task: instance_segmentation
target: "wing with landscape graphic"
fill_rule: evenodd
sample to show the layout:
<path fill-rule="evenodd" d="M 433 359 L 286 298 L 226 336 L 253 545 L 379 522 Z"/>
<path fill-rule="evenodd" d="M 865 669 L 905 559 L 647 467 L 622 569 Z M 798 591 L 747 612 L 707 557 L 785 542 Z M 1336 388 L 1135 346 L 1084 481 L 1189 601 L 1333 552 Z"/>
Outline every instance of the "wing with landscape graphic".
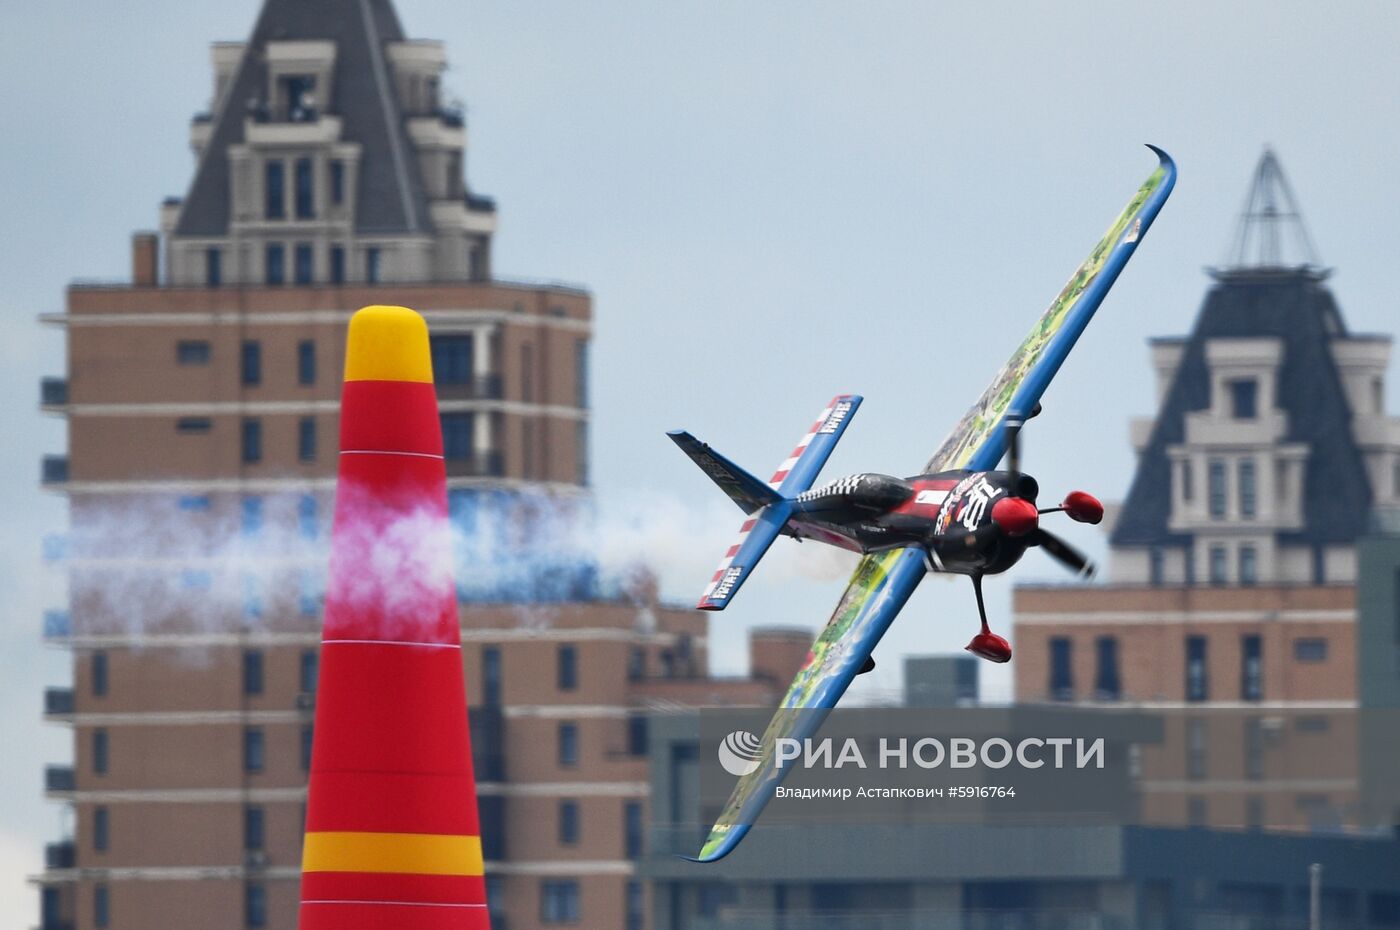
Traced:
<path fill-rule="evenodd" d="M 925 574 L 924 553 L 913 547 L 863 556 L 831 619 L 821 632 L 762 737 L 760 766 L 740 779 L 695 861 L 715 861 L 736 848 L 772 795 L 786 772 L 774 764 L 774 748 L 780 738 L 804 739 L 814 735 L 828 711 L 835 706 Z M 1005 453 L 1006 437 L 1000 426 L 1009 413 L 1021 417 L 1029 415 L 1167 199 L 1175 183 L 1175 165 L 1166 153 L 1152 146 L 1160 163 L 984 392 L 926 464 L 925 473 L 955 469 L 983 470 L 995 467 Z"/>

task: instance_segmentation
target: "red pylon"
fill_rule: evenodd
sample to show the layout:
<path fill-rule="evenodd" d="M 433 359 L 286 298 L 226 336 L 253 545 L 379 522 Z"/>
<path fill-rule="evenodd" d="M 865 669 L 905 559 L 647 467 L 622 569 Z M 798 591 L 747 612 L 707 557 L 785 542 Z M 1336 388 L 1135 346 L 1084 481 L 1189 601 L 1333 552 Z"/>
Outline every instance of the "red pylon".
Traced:
<path fill-rule="evenodd" d="M 448 523 L 442 442 L 426 326 L 421 316 L 407 308 L 376 306 L 359 310 L 350 322 L 341 410 L 339 470 L 317 696 L 301 889 L 300 930 L 489 930 Z"/>

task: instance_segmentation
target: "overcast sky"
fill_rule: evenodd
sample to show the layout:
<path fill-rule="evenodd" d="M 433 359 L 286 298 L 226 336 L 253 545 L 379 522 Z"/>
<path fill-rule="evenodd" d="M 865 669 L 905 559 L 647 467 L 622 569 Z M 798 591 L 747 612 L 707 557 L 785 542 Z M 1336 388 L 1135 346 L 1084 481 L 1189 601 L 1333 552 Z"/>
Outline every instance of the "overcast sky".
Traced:
<path fill-rule="evenodd" d="M 982 388 L 1154 164 L 1143 142 L 1163 145 L 1181 166 L 1177 190 L 1025 432 L 1026 462 L 1051 497 L 1074 486 L 1117 499 L 1132 477 L 1127 419 L 1153 411 L 1145 339 L 1188 330 L 1208 282 L 1201 268 L 1221 261 L 1262 146 L 1273 144 L 1297 193 L 1352 329 L 1394 331 L 1397 317 L 1396 244 L 1400 8 L 1391 3 L 966 4 L 707 3 L 535 4 L 398 0 L 410 36 L 445 40 L 452 65 L 446 85 L 469 105 L 468 184 L 498 200 L 497 273 L 582 282 L 595 294 L 594 475 L 605 506 L 622 515 L 639 498 L 668 516 L 637 531 L 679 537 L 657 542 L 668 597 L 691 602 L 739 516 L 662 435 L 683 425 L 762 475 L 783 457 L 828 396 L 853 390 L 868 398 L 825 473 L 915 471 Z M 37 325 L 36 314 L 60 311 L 71 278 L 128 276 L 130 231 L 154 226 L 160 199 L 183 194 L 192 174 L 187 119 L 210 103 L 209 42 L 246 37 L 258 3 L 59 1 L 1 7 L 0 124 L 5 130 L 0 189 L 6 232 L 0 255 L 1 344 L 0 581 L 5 593 L 0 657 L 0 923 L 34 924 L 38 906 L 19 881 L 41 867 L 41 844 L 66 830 L 60 806 L 41 801 L 41 764 L 70 758 L 66 730 L 40 724 L 42 686 L 69 683 L 66 656 L 40 647 L 40 611 L 64 603 L 60 576 L 39 566 L 40 537 L 63 529 L 62 502 L 36 489 L 40 454 L 64 451 L 62 423 L 35 412 L 39 377 L 62 372 L 62 333 Z M 758 623 L 822 624 L 844 583 L 841 561 L 783 539 L 731 608 L 711 623 L 719 671 L 743 670 L 743 630 Z M 900 684 L 899 654 L 960 649 L 976 628 L 970 585 L 925 583 L 881 648 L 863 696 L 893 695 Z M 994 625 L 1008 631 L 1010 579 L 988 582 Z M 1055 566 L 1033 554 L 1015 577 L 1059 581 Z M 1076 526 L 1064 535 L 1101 554 L 1096 531 Z M 1006 672 L 983 677 L 992 696 L 1008 694 Z"/>

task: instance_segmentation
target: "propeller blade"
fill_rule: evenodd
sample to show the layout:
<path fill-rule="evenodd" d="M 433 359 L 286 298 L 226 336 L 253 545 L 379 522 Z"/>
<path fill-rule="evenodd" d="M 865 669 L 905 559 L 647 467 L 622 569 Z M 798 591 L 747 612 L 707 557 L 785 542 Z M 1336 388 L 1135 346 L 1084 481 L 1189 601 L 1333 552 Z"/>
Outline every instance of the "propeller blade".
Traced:
<path fill-rule="evenodd" d="M 1019 434 L 1025 421 L 1019 417 L 1008 416 L 1006 421 L 1007 439 L 1009 458 L 1009 472 L 1019 475 L 1021 471 L 1020 464 Z"/>
<path fill-rule="evenodd" d="M 1029 535 L 1028 544 L 1041 547 L 1046 553 L 1077 574 L 1092 575 L 1094 570 L 1092 563 L 1086 557 L 1060 538 L 1042 529 L 1037 529 Z"/>

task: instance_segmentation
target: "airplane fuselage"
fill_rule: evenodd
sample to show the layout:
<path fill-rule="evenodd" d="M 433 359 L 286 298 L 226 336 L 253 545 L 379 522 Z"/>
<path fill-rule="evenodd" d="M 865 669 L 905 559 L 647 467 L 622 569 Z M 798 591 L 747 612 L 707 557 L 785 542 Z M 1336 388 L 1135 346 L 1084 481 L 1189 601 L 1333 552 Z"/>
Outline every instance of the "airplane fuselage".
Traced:
<path fill-rule="evenodd" d="M 1003 499 L 1017 496 L 1033 504 L 1037 493 L 1036 482 L 1030 476 L 1003 471 L 972 472 L 959 470 L 903 478 L 871 473 L 842 477 L 799 495 L 784 532 L 800 539 L 810 539 L 862 553 L 919 545 L 930 553 L 931 566 L 939 571 L 970 575 L 995 574 L 1011 568 L 1028 548 L 1026 539 L 999 532 L 992 520 L 992 508 Z"/>

